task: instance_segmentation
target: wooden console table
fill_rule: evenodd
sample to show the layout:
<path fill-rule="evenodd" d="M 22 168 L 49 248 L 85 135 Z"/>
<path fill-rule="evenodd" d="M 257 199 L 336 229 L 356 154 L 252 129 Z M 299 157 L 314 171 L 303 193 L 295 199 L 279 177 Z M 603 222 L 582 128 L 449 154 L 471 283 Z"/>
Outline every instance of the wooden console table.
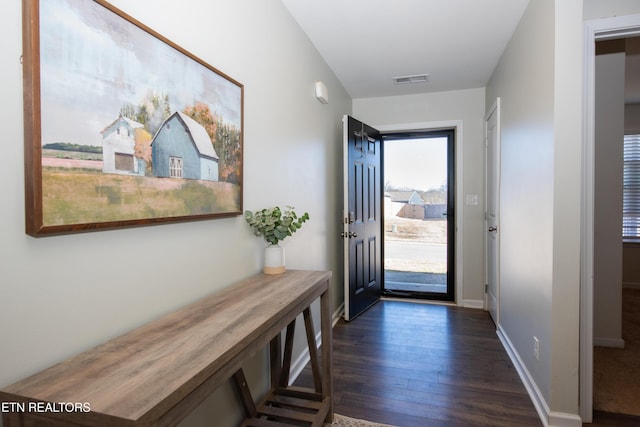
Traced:
<path fill-rule="evenodd" d="M 276 275 L 258 275 L 239 282 L 179 310 L 0 390 L 4 426 L 168 426 L 175 425 L 193 410 L 224 381 L 231 379 L 237 390 L 247 418 L 242 425 L 261 427 L 295 424 L 317 427 L 332 420 L 332 342 L 330 297 L 331 271 L 294 271 Z M 304 316 L 315 386 L 312 390 L 288 386 L 293 336 L 296 318 L 302 312 Z M 271 389 L 263 401 L 256 405 L 249 391 L 241 368 L 243 361 L 270 344 Z M 322 346 L 321 355 L 317 354 L 314 329 L 309 306 L 320 297 Z M 281 351 L 281 332 L 286 328 L 285 351 Z"/>

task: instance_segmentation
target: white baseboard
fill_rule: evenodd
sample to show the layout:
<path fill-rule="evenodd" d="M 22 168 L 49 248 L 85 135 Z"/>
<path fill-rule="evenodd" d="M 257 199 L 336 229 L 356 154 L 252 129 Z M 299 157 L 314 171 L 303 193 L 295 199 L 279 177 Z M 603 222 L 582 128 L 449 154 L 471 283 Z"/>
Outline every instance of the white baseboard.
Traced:
<path fill-rule="evenodd" d="M 478 300 L 464 299 L 462 300 L 462 304 L 461 306 L 465 308 L 483 309 L 485 308 L 485 304 L 484 300 Z"/>
<path fill-rule="evenodd" d="M 518 374 L 525 387 L 544 426 L 548 426 L 547 420 L 550 410 L 543 396 L 522 360 L 500 324 L 497 329 L 497 334 L 506 351 L 515 367 Z"/>
<path fill-rule="evenodd" d="M 517 371 L 528 393 L 544 427 L 582 427 L 582 421 L 579 415 L 559 412 L 551 411 L 547 403 L 530 373 L 526 367 L 512 343 L 501 326 L 498 326 L 497 331 L 498 336 Z"/>
<path fill-rule="evenodd" d="M 343 302 L 334 313 L 332 317 L 332 326 L 335 327 L 335 326 L 340 319 L 344 314 L 345 310 L 344 302 Z"/>
<path fill-rule="evenodd" d="M 625 348 L 625 343 L 624 339 L 620 338 L 618 339 L 614 338 L 610 338 L 594 337 L 593 340 L 593 345 L 601 347 L 620 348 Z"/>
<path fill-rule="evenodd" d="M 548 426 L 557 427 L 580 427 L 583 425 L 582 420 L 579 415 L 563 413 L 551 411 L 549 414 L 549 419 Z"/>

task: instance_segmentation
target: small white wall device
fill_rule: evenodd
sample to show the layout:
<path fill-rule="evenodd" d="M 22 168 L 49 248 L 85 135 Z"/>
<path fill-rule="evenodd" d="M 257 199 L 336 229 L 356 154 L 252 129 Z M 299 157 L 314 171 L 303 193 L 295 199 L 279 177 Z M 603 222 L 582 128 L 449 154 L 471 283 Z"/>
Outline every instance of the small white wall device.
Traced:
<path fill-rule="evenodd" d="M 321 103 L 326 104 L 328 103 L 328 91 L 326 85 L 321 81 L 316 81 L 315 84 L 315 95 L 316 97 Z"/>

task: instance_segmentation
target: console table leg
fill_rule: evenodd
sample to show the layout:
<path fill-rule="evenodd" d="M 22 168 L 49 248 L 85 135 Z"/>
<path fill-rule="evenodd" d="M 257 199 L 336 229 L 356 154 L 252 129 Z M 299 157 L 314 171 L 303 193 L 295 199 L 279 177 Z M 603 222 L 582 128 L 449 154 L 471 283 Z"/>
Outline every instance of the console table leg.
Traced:
<path fill-rule="evenodd" d="M 289 386 L 290 371 L 291 365 L 293 345 L 295 330 L 295 326 L 296 322 L 295 320 L 287 326 L 285 342 L 285 346 L 279 385 L 280 387 L 285 388 Z"/>
<path fill-rule="evenodd" d="M 333 421 L 333 399 L 332 360 L 332 313 L 331 308 L 332 304 L 331 293 L 331 281 L 328 279 L 328 284 L 327 291 L 321 295 L 321 331 L 322 343 L 321 347 L 322 357 L 322 395 L 329 399 L 329 407 L 327 416 L 325 421 L 329 423 Z"/>
<path fill-rule="evenodd" d="M 278 387 L 280 381 L 281 371 L 282 356 L 281 343 L 281 335 L 279 332 L 270 342 L 270 373 L 271 389 Z"/>
<path fill-rule="evenodd" d="M 232 377 L 232 381 L 235 387 L 234 387 L 241 401 L 246 417 L 251 418 L 255 417 L 257 414 L 257 409 L 249 388 L 245 377 L 242 369 L 239 369 Z"/>
<path fill-rule="evenodd" d="M 23 417 L 22 414 L 18 413 L 3 413 L 2 416 L 3 425 L 6 427 L 17 427 L 22 426 L 24 425 L 23 421 Z"/>
<path fill-rule="evenodd" d="M 315 389 L 317 393 L 322 393 L 322 376 L 320 372 L 318 356 L 315 335 L 315 331 L 311 314 L 310 309 L 306 308 L 303 312 L 308 345 L 310 357 L 310 362 L 312 370 Z"/>

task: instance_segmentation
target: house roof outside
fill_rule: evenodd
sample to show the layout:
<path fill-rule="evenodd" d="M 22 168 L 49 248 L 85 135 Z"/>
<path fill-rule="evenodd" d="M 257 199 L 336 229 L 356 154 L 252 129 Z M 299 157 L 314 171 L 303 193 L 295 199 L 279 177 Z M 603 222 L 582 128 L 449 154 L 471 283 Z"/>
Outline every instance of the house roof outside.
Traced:
<path fill-rule="evenodd" d="M 416 191 L 388 191 L 384 193 L 389 196 L 392 202 L 408 203 L 414 196 L 420 197 L 419 196 Z"/>

